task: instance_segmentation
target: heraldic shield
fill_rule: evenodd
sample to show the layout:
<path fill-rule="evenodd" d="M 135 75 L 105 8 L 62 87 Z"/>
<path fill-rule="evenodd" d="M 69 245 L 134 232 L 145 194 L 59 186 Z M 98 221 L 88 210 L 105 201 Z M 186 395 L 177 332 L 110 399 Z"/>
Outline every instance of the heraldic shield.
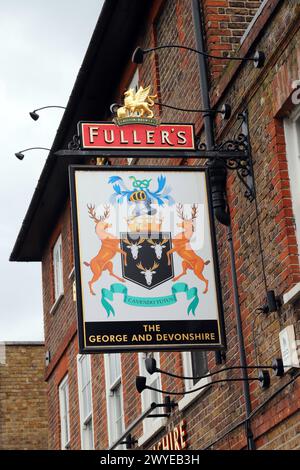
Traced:
<path fill-rule="evenodd" d="M 171 232 L 143 233 L 131 232 L 133 233 L 120 233 L 120 241 L 121 249 L 127 253 L 127 266 L 124 262 L 124 256 L 122 253 L 122 272 L 123 278 L 131 281 L 145 288 L 150 290 L 174 277 L 173 260 L 172 254 L 169 255 L 170 263 L 168 264 L 167 252 L 172 248 Z"/>

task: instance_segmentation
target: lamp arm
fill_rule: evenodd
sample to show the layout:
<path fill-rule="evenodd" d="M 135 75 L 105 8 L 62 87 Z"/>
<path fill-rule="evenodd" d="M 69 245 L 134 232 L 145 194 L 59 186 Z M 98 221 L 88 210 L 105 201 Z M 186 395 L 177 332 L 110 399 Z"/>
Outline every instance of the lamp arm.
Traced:
<path fill-rule="evenodd" d="M 226 108 L 220 109 L 196 109 L 182 108 L 157 101 L 156 102 L 155 100 L 154 105 L 168 108 L 180 111 L 187 112 L 195 113 L 200 112 L 198 113 L 218 114 L 227 114 L 232 111 L 230 107 L 230 111 L 228 110 L 229 106 L 230 105 L 226 105 L 225 104 Z M 117 108 L 119 108 L 123 106 L 122 104 L 117 103 L 113 103 L 110 107 L 110 111 L 112 112 L 116 112 Z"/>
<path fill-rule="evenodd" d="M 180 111 L 189 112 L 193 113 L 193 112 L 197 113 L 198 112 L 213 113 L 211 114 L 217 113 L 221 113 L 225 112 L 221 110 L 207 109 L 194 109 L 182 108 L 174 106 L 159 102 L 154 102 L 155 105 L 164 107 Z"/>
<path fill-rule="evenodd" d="M 235 366 L 223 368 L 217 371 L 206 374 L 202 376 L 183 376 L 179 375 L 169 372 L 157 368 L 157 372 L 176 378 L 184 380 L 200 380 L 207 377 L 211 377 L 218 374 L 223 372 L 232 370 L 249 369 L 267 369 L 274 370 L 274 367 L 261 365 L 262 366 Z"/>
<path fill-rule="evenodd" d="M 40 108 L 34 109 L 33 113 L 34 112 L 39 111 L 44 109 L 51 108 L 55 108 L 66 109 L 66 107 L 62 106 L 55 105 L 51 105 L 49 106 L 45 106 Z"/>
<path fill-rule="evenodd" d="M 31 147 L 33 148 L 29 148 L 21 150 L 20 152 L 25 152 L 30 150 L 34 150 L 36 149 L 49 151 L 51 150 L 50 148 L 40 147 Z"/>
<path fill-rule="evenodd" d="M 144 50 L 145 53 L 152 52 L 156 50 L 168 48 L 175 48 L 182 49 L 194 52 L 209 58 L 219 59 L 226 60 L 251 60 L 253 61 L 258 60 L 254 57 L 234 57 L 236 56 L 230 57 L 217 56 L 204 52 L 198 50 L 187 46 L 175 44 L 169 45 L 164 45 L 158 46 L 153 48 L 145 49 Z"/>
<path fill-rule="evenodd" d="M 206 384 L 196 388 L 194 388 L 190 390 L 183 390 L 178 392 L 166 391 L 155 388 L 147 385 L 146 388 L 153 391 L 164 394 L 171 395 L 185 395 L 193 393 L 201 390 L 215 384 L 227 382 L 233 382 L 248 381 L 252 380 L 253 381 L 257 381 L 261 382 L 262 380 L 259 378 L 251 378 L 247 379 L 241 378 L 238 378 L 234 379 L 222 379 L 210 382 Z"/>

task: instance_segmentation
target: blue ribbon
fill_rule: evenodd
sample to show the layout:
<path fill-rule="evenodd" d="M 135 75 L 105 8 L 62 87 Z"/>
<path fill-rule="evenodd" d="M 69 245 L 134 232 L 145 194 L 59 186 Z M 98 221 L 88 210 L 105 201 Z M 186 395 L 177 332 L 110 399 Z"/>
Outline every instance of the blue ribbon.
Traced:
<path fill-rule="evenodd" d="M 185 292 L 187 300 L 192 300 L 188 307 L 187 312 L 188 316 L 191 311 L 194 316 L 197 307 L 199 303 L 198 292 L 196 287 L 191 288 L 190 289 L 186 283 L 177 283 L 172 286 L 172 294 L 167 296 L 157 297 L 137 297 L 128 295 L 128 288 L 120 283 L 115 283 L 111 285 L 109 290 L 104 287 L 101 291 L 102 295 L 101 302 L 107 313 L 107 318 L 111 314 L 115 317 L 115 310 L 109 302 L 114 300 L 114 294 L 122 294 L 124 297 L 123 301 L 128 305 L 139 307 L 162 307 L 174 304 L 177 302 L 177 294 Z"/>

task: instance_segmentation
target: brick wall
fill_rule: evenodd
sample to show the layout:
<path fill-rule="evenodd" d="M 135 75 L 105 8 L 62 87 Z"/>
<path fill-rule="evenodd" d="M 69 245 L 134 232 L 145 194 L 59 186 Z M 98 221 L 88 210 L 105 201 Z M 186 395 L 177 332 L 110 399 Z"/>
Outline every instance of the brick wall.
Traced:
<path fill-rule="evenodd" d="M 205 18 L 205 24 L 207 45 L 207 49 L 210 54 L 217 56 L 233 56 L 239 48 L 241 39 L 244 33 L 257 11 L 263 0 L 244 1 L 236 0 L 203 0 L 203 14 Z M 215 79 L 223 72 L 226 67 L 223 60 L 213 59 L 210 64 L 211 78 Z"/>
<path fill-rule="evenodd" d="M 222 64 L 211 62 L 212 78 L 222 73 L 220 80 L 213 80 L 211 99 L 214 106 L 227 102 L 233 106 L 233 116 L 248 106 L 256 186 L 259 220 L 261 226 L 263 254 L 268 288 L 281 295 L 299 281 L 298 248 L 296 244 L 282 121 L 287 112 L 291 90 L 288 82 L 300 77 L 300 60 L 297 45 L 300 41 L 299 24 L 299 11 L 294 1 L 284 1 L 269 20 L 264 12 L 260 21 L 252 29 L 247 40 L 240 47 L 239 40 L 260 3 L 255 1 L 215 1 L 203 0 L 203 6 L 209 51 L 224 54 L 233 53 L 239 46 L 239 53 L 244 54 L 255 47 L 264 50 L 268 61 L 262 70 L 255 69 L 251 63 L 238 67 L 236 63 Z M 58 393 L 58 384 L 67 371 L 70 380 L 71 448 L 80 448 L 79 419 L 76 367 L 77 342 L 75 322 L 76 314 L 71 292 L 72 281 L 68 277 L 72 267 L 72 257 L 69 243 L 70 237 L 69 208 L 68 204 L 63 210 L 43 259 L 44 306 L 46 345 L 53 357 L 47 372 L 49 387 L 50 448 L 60 448 Z M 278 334 L 285 325 L 294 324 L 299 338 L 299 304 L 283 306 L 280 311 L 264 316 L 255 310 L 265 302 L 265 290 L 259 253 L 258 230 L 255 206 L 243 197 L 244 190 L 236 173 L 230 172 L 228 180 L 228 201 L 230 206 L 243 327 L 248 364 L 270 364 L 271 360 L 280 354 Z M 223 434 L 246 417 L 241 383 L 225 383 L 208 388 L 185 412 L 175 412 L 168 424 L 168 428 L 182 418 L 186 418 L 191 448 L 203 449 L 217 439 L 216 449 L 240 449 L 246 446 L 243 424 L 223 439 Z M 273 379 L 269 390 L 263 392 L 255 381 L 250 383 L 252 405 L 254 409 L 269 399 L 262 411 L 254 416 L 252 425 L 257 448 L 300 448 L 298 420 L 300 391 L 298 381 L 290 385 L 274 399 L 271 395 L 290 378 L 282 379 Z M 163 51 L 148 56 L 139 70 L 142 84 L 146 85 L 152 82 L 162 101 L 184 107 L 201 107 L 197 63 L 195 56 L 180 51 Z M 180 42 L 195 47 L 189 1 L 155 2 L 160 5 L 139 42 L 144 47 L 170 42 Z M 217 234 L 228 350 L 226 366 L 239 365 L 239 356 L 226 229 L 218 224 Z M 103 355 L 92 356 L 94 419 L 96 448 L 106 448 L 108 444 Z M 126 426 L 141 413 L 141 400 L 134 386 L 135 376 L 139 374 L 137 354 L 122 354 L 123 390 Z M 63 239 L 64 273 L 65 295 L 54 314 L 49 314 L 53 301 L 51 273 L 51 249 L 60 231 Z M 186 114 L 161 108 L 160 113 L 162 121 L 184 121 L 195 122 L 198 134 L 202 132 L 202 114 Z M 161 367 L 175 373 L 182 373 L 182 362 L 180 353 L 162 353 Z M 237 129 L 233 118 L 227 122 L 216 121 L 216 131 L 219 142 L 233 136 Z M 162 388 L 173 391 L 182 389 L 182 381 L 162 377 Z M 170 164 L 168 160 L 140 160 L 136 164 Z M 210 371 L 216 370 L 214 353 L 210 352 L 208 358 Z M 131 64 L 120 81 L 125 84 L 133 70 Z M 240 372 L 222 373 L 223 378 L 238 378 Z M 264 19 L 266 23 L 262 36 L 259 30 Z M 134 436 L 141 436 L 142 428 L 140 424 Z M 147 444 L 148 448 L 157 441 L 159 435 Z M 251 370 L 250 377 L 256 377 L 256 372 Z M 172 160 L 171 165 L 180 161 Z"/>
<path fill-rule="evenodd" d="M 71 226 L 71 212 L 69 201 L 62 210 L 62 212 L 54 231 L 49 239 L 48 245 L 42 260 L 43 294 L 44 327 L 45 333 L 45 347 L 50 353 L 53 358 L 61 346 L 62 337 L 73 326 L 76 321 L 76 308 L 73 298 L 73 288 L 74 276 L 72 272 L 74 266 L 73 261 L 73 252 Z M 53 265 L 53 248 L 57 239 L 61 233 L 62 239 L 63 275 L 64 294 L 59 303 L 55 307 L 54 288 Z"/>
<path fill-rule="evenodd" d="M 13 344 L 4 344 L 5 356 L 0 365 L 0 449 L 5 450 L 11 450 L 48 449 L 48 426 L 47 403 L 47 385 L 44 379 L 44 344 L 15 343 Z"/>

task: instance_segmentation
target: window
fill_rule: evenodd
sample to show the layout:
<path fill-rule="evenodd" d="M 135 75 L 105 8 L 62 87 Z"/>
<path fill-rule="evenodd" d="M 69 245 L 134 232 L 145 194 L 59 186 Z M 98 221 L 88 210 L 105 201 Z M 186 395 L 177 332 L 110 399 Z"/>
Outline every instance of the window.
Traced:
<path fill-rule="evenodd" d="M 114 354 L 105 354 L 105 361 L 106 387 L 107 406 L 108 426 L 109 444 L 112 445 L 122 434 L 124 430 L 124 417 L 123 408 L 122 385 L 121 362 L 121 357 L 119 353 Z"/>
<path fill-rule="evenodd" d="M 62 238 L 60 234 L 53 248 L 53 262 L 54 284 L 54 295 L 55 299 L 53 300 L 57 301 L 59 297 L 63 294 L 63 275 L 62 252 Z"/>
<path fill-rule="evenodd" d="M 155 373 L 151 375 L 148 373 L 145 367 L 145 359 L 150 356 L 154 357 L 156 361 L 158 368 L 159 366 L 159 353 L 139 353 L 139 363 L 140 375 L 146 377 L 147 386 L 148 385 L 154 388 L 161 389 L 161 378 L 159 373 Z M 162 417 L 163 418 L 145 418 L 143 421 L 143 436 L 139 440 L 139 445 L 142 445 L 144 443 L 152 436 L 165 426 L 166 418 Z M 159 404 L 163 402 L 163 396 L 158 392 L 151 390 L 147 389 L 141 394 L 142 406 L 142 410 L 144 411 L 154 402 Z M 159 407 L 154 413 L 159 413 L 164 411 Z"/>
<path fill-rule="evenodd" d="M 185 389 L 189 391 L 193 389 L 209 383 L 209 378 L 204 376 L 208 373 L 207 358 L 206 351 L 198 350 L 194 350 L 190 352 L 182 352 L 183 366 L 183 372 L 184 376 L 191 377 L 204 377 L 200 380 L 190 379 L 185 380 Z M 179 404 L 179 411 L 185 408 L 200 395 L 203 390 L 200 390 L 193 393 L 186 395 L 180 400 Z"/>
<path fill-rule="evenodd" d="M 204 376 L 208 372 L 207 365 L 207 359 L 205 351 L 198 350 L 194 350 L 190 352 L 183 353 L 183 367 L 185 376 L 198 377 Z M 199 380 L 194 379 L 192 380 L 185 380 L 185 386 L 186 390 L 191 390 L 197 383 L 198 385 Z"/>
<path fill-rule="evenodd" d="M 295 219 L 298 248 L 300 247 L 300 183 L 299 185 L 300 177 L 300 107 L 298 106 L 290 118 L 284 120 L 284 126 L 288 167 L 290 182 L 292 201 L 294 215 Z"/>
<path fill-rule="evenodd" d="M 82 355 L 78 357 L 78 376 L 79 398 L 80 417 L 81 437 L 81 445 L 82 449 L 86 450 L 90 450 L 94 448 L 93 429 L 92 395 L 91 365 L 91 359 L 89 355 Z"/>
<path fill-rule="evenodd" d="M 59 396 L 60 412 L 61 434 L 61 449 L 68 449 L 70 444 L 70 432 L 69 409 L 69 394 L 68 375 L 62 381 L 59 387 Z"/>

